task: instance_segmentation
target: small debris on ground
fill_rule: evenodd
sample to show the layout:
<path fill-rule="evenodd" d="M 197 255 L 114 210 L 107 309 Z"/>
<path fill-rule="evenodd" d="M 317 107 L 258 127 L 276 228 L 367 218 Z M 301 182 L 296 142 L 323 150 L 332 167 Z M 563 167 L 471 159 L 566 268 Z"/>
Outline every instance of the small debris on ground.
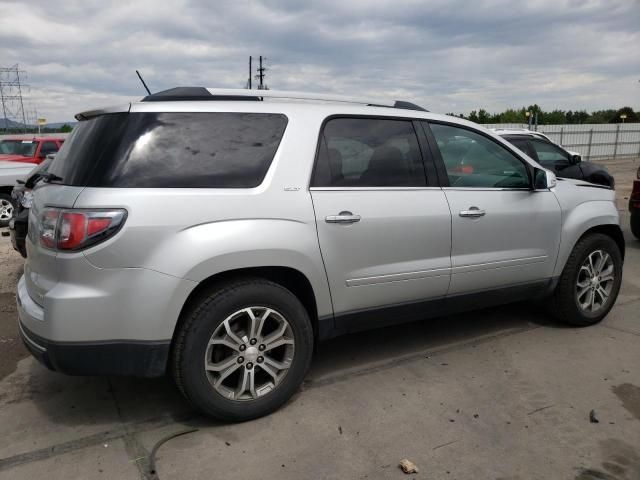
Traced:
<path fill-rule="evenodd" d="M 342 435 L 343 431 L 341 426 L 338 426 L 339 434 Z"/>
<path fill-rule="evenodd" d="M 405 474 L 410 474 L 419 472 L 418 468 L 414 463 L 407 459 L 402 459 L 399 464 L 399 466 Z"/>
<path fill-rule="evenodd" d="M 227 446 L 231 446 L 231 443 L 227 441 L 225 441 L 225 445 Z"/>
<path fill-rule="evenodd" d="M 596 418 L 596 413 L 594 409 L 592 409 L 589 414 L 589 417 L 590 423 L 599 423 L 599 421 L 597 417 Z"/>

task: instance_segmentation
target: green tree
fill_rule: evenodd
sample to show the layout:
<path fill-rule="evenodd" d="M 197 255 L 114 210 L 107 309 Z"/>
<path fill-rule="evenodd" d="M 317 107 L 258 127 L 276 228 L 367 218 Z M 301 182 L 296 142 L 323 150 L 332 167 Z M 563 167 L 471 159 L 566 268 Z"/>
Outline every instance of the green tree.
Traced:
<path fill-rule="evenodd" d="M 490 123 L 490 120 L 489 115 L 487 111 L 483 109 L 480 109 L 478 113 L 478 123 L 484 124 L 489 123 Z"/>
<path fill-rule="evenodd" d="M 567 123 L 567 116 L 564 111 L 556 109 L 551 112 L 544 113 L 544 118 L 545 124 L 554 125 L 564 124 Z M 539 118 L 539 123 L 541 123 L 540 120 Z"/>
<path fill-rule="evenodd" d="M 621 108 L 616 112 L 614 116 L 610 121 L 610 123 L 622 123 L 623 121 L 620 115 L 626 115 L 626 118 L 624 120 L 625 123 L 634 123 L 639 121 L 638 114 L 634 112 L 634 110 L 630 107 L 626 106 Z"/>
<path fill-rule="evenodd" d="M 69 133 L 71 132 L 73 128 L 69 125 L 65 123 L 60 129 L 60 132 L 63 133 Z"/>

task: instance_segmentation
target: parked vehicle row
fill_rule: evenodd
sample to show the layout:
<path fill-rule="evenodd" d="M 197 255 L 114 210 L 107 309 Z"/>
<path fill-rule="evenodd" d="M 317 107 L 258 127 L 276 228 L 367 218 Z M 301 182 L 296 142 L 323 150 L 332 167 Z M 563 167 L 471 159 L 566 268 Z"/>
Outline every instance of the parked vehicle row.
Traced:
<path fill-rule="evenodd" d="M 154 94 L 127 106 L 78 114 L 79 124 L 34 188 L 26 244 L 27 258 L 17 294 L 21 336 L 32 354 L 49 368 L 72 374 L 172 375 L 185 397 L 203 413 L 228 420 L 246 420 L 270 413 L 285 403 L 303 382 L 316 341 L 360 330 L 530 298 L 544 299 L 558 319 L 582 327 L 601 321 L 615 304 L 622 277 L 624 242 L 613 190 L 580 180 L 560 179 L 503 138 L 469 121 L 431 113 L 411 104 L 287 92 L 180 88 Z"/>
<path fill-rule="evenodd" d="M 64 142 L 64 138 L 50 137 L 39 137 L 37 138 L 12 138 L 0 140 L 0 228 L 8 226 L 17 205 L 12 195 L 12 191 L 18 180 L 24 180 L 35 165 L 42 163 L 48 155 L 56 153 Z"/>

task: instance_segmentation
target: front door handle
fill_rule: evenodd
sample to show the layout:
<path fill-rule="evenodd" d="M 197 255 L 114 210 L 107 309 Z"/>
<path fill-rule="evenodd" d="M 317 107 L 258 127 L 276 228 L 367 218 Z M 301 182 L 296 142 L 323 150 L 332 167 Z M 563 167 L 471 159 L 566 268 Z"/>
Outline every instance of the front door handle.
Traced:
<path fill-rule="evenodd" d="M 337 215 L 330 215 L 324 218 L 326 223 L 333 223 L 350 224 L 354 223 L 359 222 L 361 218 L 360 215 L 355 215 L 351 212 L 347 211 L 342 211 Z"/>
<path fill-rule="evenodd" d="M 472 206 L 467 210 L 463 210 L 459 212 L 459 216 L 462 217 L 467 217 L 476 218 L 484 216 L 486 213 L 486 211 L 477 207 L 473 206 Z"/>

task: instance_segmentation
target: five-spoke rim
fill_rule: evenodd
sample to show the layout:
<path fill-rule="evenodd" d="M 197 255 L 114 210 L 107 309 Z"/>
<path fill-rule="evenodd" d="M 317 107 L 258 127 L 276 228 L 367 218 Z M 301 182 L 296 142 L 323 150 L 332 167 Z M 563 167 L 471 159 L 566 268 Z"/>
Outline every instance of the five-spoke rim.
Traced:
<path fill-rule="evenodd" d="M 218 326 L 209 340 L 205 355 L 205 370 L 210 383 L 218 393 L 231 400 L 241 401 L 254 400 L 271 392 L 281 383 L 292 364 L 295 343 L 292 328 L 284 316 L 272 308 L 257 306 L 252 306 L 237 311 L 229 316 Z"/>
<path fill-rule="evenodd" d="M 579 306 L 584 312 L 595 313 L 600 310 L 607 304 L 613 288 L 615 276 L 614 262 L 610 254 L 602 250 L 595 250 L 586 258 L 578 273 L 576 285 L 576 299 Z"/>
<path fill-rule="evenodd" d="M 0 199 L 0 220 L 7 220 L 11 219 L 13 212 L 13 206 L 11 202 L 5 199 Z"/>

